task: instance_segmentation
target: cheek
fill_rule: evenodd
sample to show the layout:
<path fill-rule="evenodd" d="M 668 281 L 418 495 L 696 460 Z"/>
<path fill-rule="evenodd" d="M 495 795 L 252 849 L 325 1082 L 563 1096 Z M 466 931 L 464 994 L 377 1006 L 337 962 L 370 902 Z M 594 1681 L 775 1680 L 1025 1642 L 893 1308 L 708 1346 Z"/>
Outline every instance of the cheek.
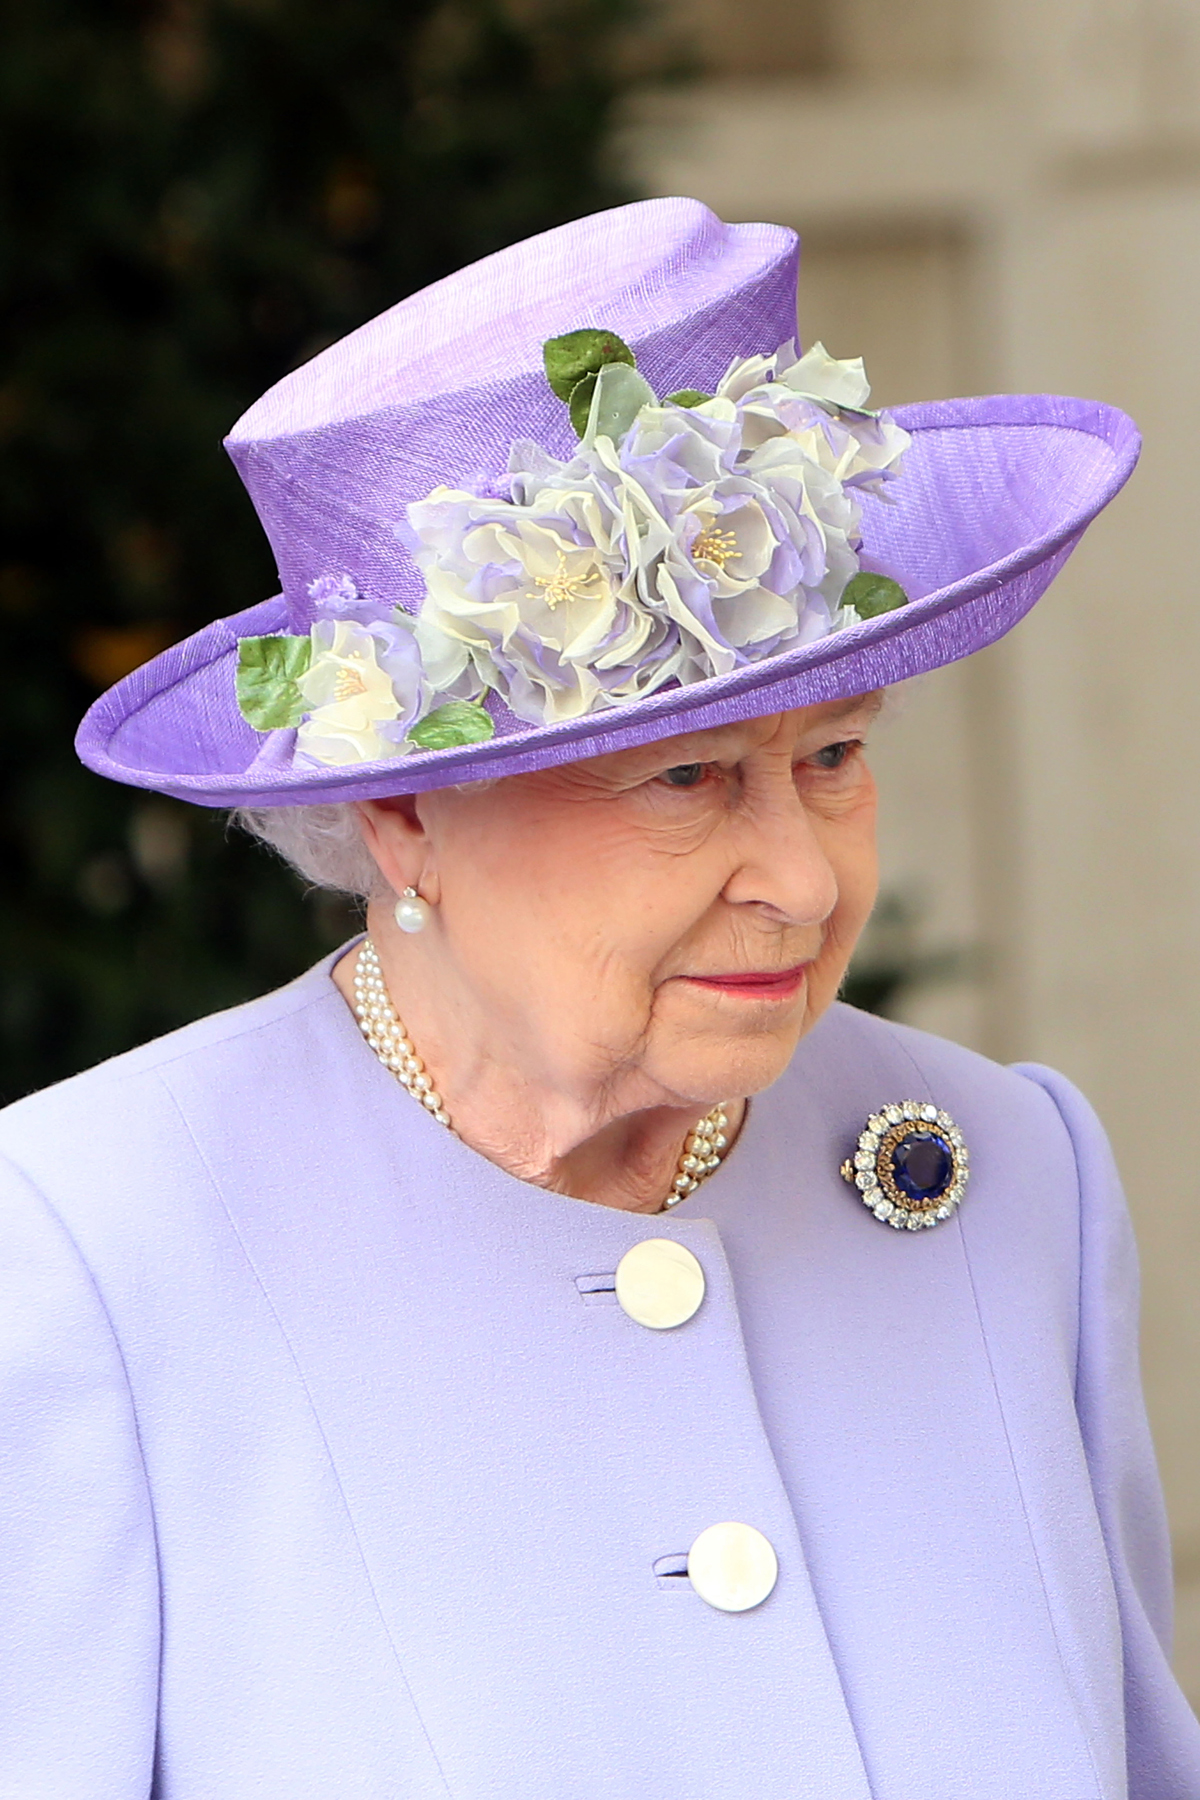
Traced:
<path fill-rule="evenodd" d="M 491 988 L 557 1001 L 577 1011 L 582 1000 L 594 1028 L 600 1015 L 638 1011 L 639 1022 L 652 993 L 655 973 L 703 910 L 703 875 L 690 858 L 658 855 L 615 813 L 603 806 L 566 805 L 547 818 L 543 810 L 486 808 L 458 817 L 440 845 L 438 859 L 443 914 L 455 959 Z"/>
<path fill-rule="evenodd" d="M 437 848 L 441 912 L 455 958 L 462 966 L 486 972 L 502 986 L 510 968 L 526 980 L 533 980 L 539 967 L 551 959 L 567 933 L 566 923 L 573 915 L 576 929 L 585 941 L 588 934 L 587 918 L 579 918 L 580 897 L 570 883 L 571 859 L 557 856 L 554 838 L 529 826 L 519 812 L 488 811 L 485 805 L 476 814 L 458 817 Z"/>
<path fill-rule="evenodd" d="M 855 946 L 867 922 L 876 899 L 878 886 L 878 863 L 875 827 L 875 809 L 873 804 L 851 818 L 840 821 L 828 834 L 824 848 L 836 879 L 838 898 L 821 958 L 833 987 L 840 982 Z"/>
<path fill-rule="evenodd" d="M 837 871 L 839 894 L 839 928 L 856 939 L 865 925 L 874 905 L 878 888 L 878 857 L 873 825 L 856 843 L 847 846 Z"/>

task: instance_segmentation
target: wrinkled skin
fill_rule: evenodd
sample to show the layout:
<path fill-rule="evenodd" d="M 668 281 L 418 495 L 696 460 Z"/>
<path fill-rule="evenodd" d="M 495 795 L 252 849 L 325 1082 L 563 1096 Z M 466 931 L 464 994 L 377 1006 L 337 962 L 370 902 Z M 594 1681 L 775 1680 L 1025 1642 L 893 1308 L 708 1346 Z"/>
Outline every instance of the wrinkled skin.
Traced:
<path fill-rule="evenodd" d="M 880 702 L 872 696 L 808 707 L 491 783 L 361 803 L 361 828 L 384 882 L 367 915 L 391 995 L 464 1141 L 516 1176 L 573 1196 L 636 1211 L 659 1211 L 689 1127 L 716 1102 L 729 1102 L 731 1137 L 739 1129 L 747 1098 L 770 1085 L 835 996 L 876 894 L 875 789 L 861 746 Z M 784 971 L 808 965 L 788 991 L 763 993 L 703 984 L 695 978 Z M 412 884 L 434 909 L 426 930 L 406 937 L 391 916 L 396 892 Z M 352 954 L 336 968 L 335 981 L 351 997 Z"/>

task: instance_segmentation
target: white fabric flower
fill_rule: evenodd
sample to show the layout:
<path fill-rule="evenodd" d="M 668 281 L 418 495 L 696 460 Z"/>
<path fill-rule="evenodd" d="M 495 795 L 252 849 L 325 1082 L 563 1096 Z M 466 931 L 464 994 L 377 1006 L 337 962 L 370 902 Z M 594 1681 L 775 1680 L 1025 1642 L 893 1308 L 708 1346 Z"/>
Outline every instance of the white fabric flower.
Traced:
<path fill-rule="evenodd" d="M 415 692 L 403 692 L 415 684 L 397 679 L 393 637 L 404 643 L 396 627 L 383 624 L 372 628 L 344 618 L 320 619 L 311 629 L 312 657 L 310 667 L 297 684 L 310 712 L 297 729 L 297 753 L 325 765 L 346 765 L 401 756 L 411 749 L 403 734 L 417 711 Z M 419 688 L 420 673 L 415 654 L 410 658 Z M 394 664 L 391 669 L 381 665 L 380 655 Z"/>
<path fill-rule="evenodd" d="M 415 631 L 428 678 L 437 692 L 475 700 L 489 687 L 498 689 L 516 715 L 538 723 L 579 716 L 606 702 L 648 692 L 676 674 L 680 655 L 668 623 L 641 605 L 625 546 L 628 521 L 620 502 L 629 499 L 570 464 L 560 485 L 541 487 L 528 504 L 489 500 L 442 488 L 408 513 L 419 535 L 427 589 Z"/>
<path fill-rule="evenodd" d="M 717 397 L 733 400 L 743 420 L 743 444 L 752 448 L 785 434 L 795 439 L 807 457 L 844 485 L 882 495 L 887 482 L 899 472 L 899 463 L 911 437 L 884 414 L 865 411 L 871 390 L 861 359 L 840 361 L 830 356 L 820 342 L 798 359 L 792 345 L 783 346 L 774 358 L 749 358 L 734 364 L 717 388 Z"/>

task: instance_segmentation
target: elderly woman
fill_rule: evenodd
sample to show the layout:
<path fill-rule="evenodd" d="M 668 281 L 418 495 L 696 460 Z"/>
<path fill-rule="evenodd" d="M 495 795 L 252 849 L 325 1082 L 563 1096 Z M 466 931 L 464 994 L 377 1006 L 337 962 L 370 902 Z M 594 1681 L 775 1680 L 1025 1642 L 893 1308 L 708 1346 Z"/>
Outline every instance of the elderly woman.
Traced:
<path fill-rule="evenodd" d="M 883 686 L 990 642 L 1026 611 L 1134 463 L 1137 434 L 1118 413 L 1079 401 L 1002 398 L 870 413 L 861 366 L 792 350 L 796 242 L 773 226 L 724 226 L 693 202 L 660 200 L 580 222 L 493 258 L 406 302 L 280 383 L 229 440 L 277 552 L 283 594 L 172 649 L 97 703 L 80 733 L 84 760 L 115 778 L 234 810 L 310 878 L 366 897 L 368 934 L 278 993 L 185 1030 L 8 1110 L 1 1124 L 5 1710 L 0 1793 L 38 1800 L 1197 1800 L 1200 1734 L 1168 1670 L 1169 1556 L 1136 1372 L 1134 1251 L 1103 1134 L 1077 1093 L 1046 1069 L 1010 1069 L 834 1003 L 875 892 L 874 794 L 863 751 Z"/>

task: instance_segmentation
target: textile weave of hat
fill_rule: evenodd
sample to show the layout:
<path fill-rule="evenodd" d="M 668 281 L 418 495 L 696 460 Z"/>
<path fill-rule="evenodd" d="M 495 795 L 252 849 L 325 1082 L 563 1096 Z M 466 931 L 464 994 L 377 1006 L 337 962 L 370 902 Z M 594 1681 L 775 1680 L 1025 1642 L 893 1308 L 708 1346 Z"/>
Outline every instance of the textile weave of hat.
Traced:
<path fill-rule="evenodd" d="M 242 417 L 227 442 L 275 551 L 282 593 L 203 629 L 127 677 L 97 701 L 79 729 L 78 754 L 97 773 L 210 806 L 306 804 L 406 792 L 529 770 L 742 719 L 872 690 L 958 659 L 1002 636 L 1045 591 L 1089 522 L 1129 477 L 1140 446 L 1132 421 L 1104 404 L 1049 396 L 1003 396 L 906 406 L 881 419 L 855 396 L 853 366 L 794 353 L 798 243 L 792 232 L 766 224 L 726 225 L 691 199 L 639 203 L 572 223 L 492 256 L 405 300 L 282 380 Z M 567 335 L 567 349 L 611 333 L 615 363 L 567 394 L 549 385 L 543 346 Z M 906 603 L 849 608 L 853 570 L 881 572 Z M 836 480 L 811 462 L 811 485 L 793 479 L 800 440 L 841 459 Z M 338 724 L 348 694 L 368 708 L 377 688 L 376 722 L 356 739 Z M 632 397 L 648 403 L 622 449 L 609 402 Z M 679 488 L 687 470 L 723 456 L 719 481 Z M 606 633 L 585 657 L 577 646 L 603 612 Z M 535 508 L 552 488 L 557 514 L 549 535 Z M 272 712 L 285 689 L 309 714 Z M 246 692 L 269 695 L 263 711 L 246 713 Z M 537 628 L 512 625 L 522 607 L 537 614 Z M 754 429 L 778 434 L 751 455 Z"/>

